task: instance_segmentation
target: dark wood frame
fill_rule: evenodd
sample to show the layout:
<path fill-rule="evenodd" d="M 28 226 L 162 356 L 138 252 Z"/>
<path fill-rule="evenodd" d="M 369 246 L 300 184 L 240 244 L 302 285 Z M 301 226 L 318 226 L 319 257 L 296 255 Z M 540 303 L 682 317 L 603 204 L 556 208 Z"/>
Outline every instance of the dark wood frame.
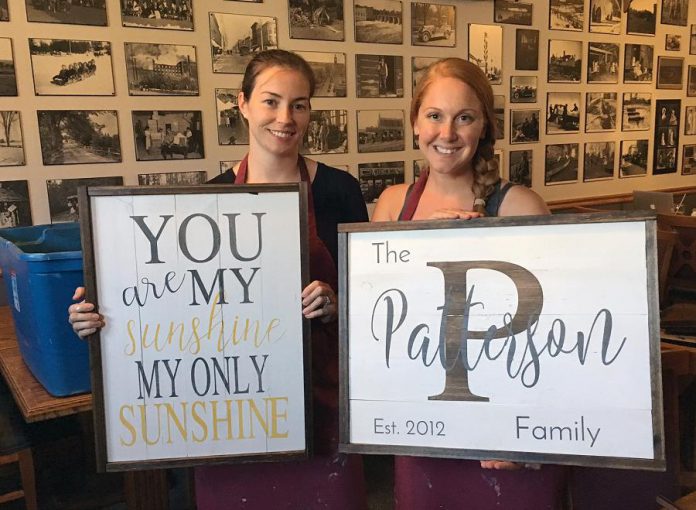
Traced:
<path fill-rule="evenodd" d="M 303 460 L 312 455 L 312 398 L 310 369 L 311 361 L 310 320 L 303 318 L 303 351 L 305 399 L 305 449 L 289 453 L 251 454 L 178 458 L 172 459 L 117 462 L 109 462 L 107 457 L 106 442 L 103 375 L 99 330 L 89 338 L 96 462 L 98 472 L 131 471 L 141 469 L 157 469 L 208 464 L 216 464 L 238 462 Z M 262 193 L 295 192 L 299 194 L 300 251 L 302 288 L 309 283 L 309 254 L 307 183 L 302 182 L 287 184 L 263 184 L 228 186 L 220 185 L 151 187 L 143 186 L 112 186 L 84 187 L 79 188 L 80 227 L 84 265 L 85 299 L 99 307 L 97 296 L 98 283 L 96 279 L 92 215 L 92 198 L 101 197 L 139 195 L 212 194 L 235 193 Z"/>
<path fill-rule="evenodd" d="M 524 217 L 494 217 L 482 218 L 475 221 L 435 220 L 412 222 L 352 223 L 338 225 L 339 269 L 339 381 L 339 451 L 347 453 L 386 454 L 449 458 L 488 459 L 492 458 L 517 462 L 531 462 L 586 466 L 639 469 L 662 471 L 666 469 L 664 434 L 659 318 L 656 224 L 656 215 L 644 211 L 570 214 Z M 646 241 L 645 252 L 646 256 L 650 367 L 654 456 L 652 460 L 615 457 L 592 457 L 584 455 L 546 454 L 533 453 L 387 445 L 358 444 L 350 442 L 349 399 L 348 319 L 349 285 L 348 255 L 349 233 L 395 231 L 436 230 L 458 228 L 485 228 L 540 225 L 557 225 L 639 221 L 645 223 Z"/>

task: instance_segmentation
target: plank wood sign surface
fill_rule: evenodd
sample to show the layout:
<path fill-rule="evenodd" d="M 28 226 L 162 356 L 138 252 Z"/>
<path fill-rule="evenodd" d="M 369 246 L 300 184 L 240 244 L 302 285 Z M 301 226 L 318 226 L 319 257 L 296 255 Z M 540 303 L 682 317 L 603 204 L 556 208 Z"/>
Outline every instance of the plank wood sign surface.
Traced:
<path fill-rule="evenodd" d="M 343 451 L 622 467 L 660 470 L 665 468 L 663 436 L 656 267 L 655 218 L 631 213 L 520 218 L 485 218 L 477 220 L 343 225 L 339 228 L 341 302 L 341 447 Z"/>
<path fill-rule="evenodd" d="M 302 319 L 300 293 L 308 279 L 305 184 L 283 185 L 223 186 L 146 188 L 110 187 L 82 189 L 80 206 L 88 299 L 96 302 L 107 323 L 91 343 L 98 465 L 107 471 L 233 461 L 270 460 L 306 457 L 311 440 L 308 380 L 308 324 Z"/>

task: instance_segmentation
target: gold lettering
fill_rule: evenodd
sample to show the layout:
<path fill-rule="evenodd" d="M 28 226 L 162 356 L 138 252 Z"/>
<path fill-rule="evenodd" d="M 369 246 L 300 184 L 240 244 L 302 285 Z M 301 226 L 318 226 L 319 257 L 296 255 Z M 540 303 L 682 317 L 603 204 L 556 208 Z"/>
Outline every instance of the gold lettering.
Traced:
<path fill-rule="evenodd" d="M 287 429 L 282 433 L 278 431 L 278 422 L 281 418 L 283 422 L 287 422 L 287 407 L 284 408 L 284 412 L 279 412 L 278 407 L 278 402 L 282 402 L 287 405 L 288 397 L 274 397 L 272 398 L 265 398 L 266 404 L 270 404 L 271 426 L 271 438 L 288 438 L 288 433 Z"/>
<path fill-rule="evenodd" d="M 205 413 L 206 402 L 202 401 L 194 401 L 191 407 L 192 416 L 195 422 L 200 426 L 202 430 L 202 436 L 197 436 L 192 432 L 192 437 L 194 442 L 201 443 L 208 439 L 208 429 L 207 424 L 203 418 L 198 412 L 198 407 L 203 407 L 202 412 Z"/>
<path fill-rule="evenodd" d="M 120 409 L 120 414 L 119 419 L 122 425 L 127 429 L 130 434 L 131 439 L 129 441 L 125 441 L 122 436 L 120 439 L 120 444 L 123 446 L 129 447 L 134 445 L 136 441 L 136 429 L 125 416 L 125 412 L 126 410 L 130 411 L 130 417 L 133 418 L 133 407 L 130 405 L 123 405 Z"/>

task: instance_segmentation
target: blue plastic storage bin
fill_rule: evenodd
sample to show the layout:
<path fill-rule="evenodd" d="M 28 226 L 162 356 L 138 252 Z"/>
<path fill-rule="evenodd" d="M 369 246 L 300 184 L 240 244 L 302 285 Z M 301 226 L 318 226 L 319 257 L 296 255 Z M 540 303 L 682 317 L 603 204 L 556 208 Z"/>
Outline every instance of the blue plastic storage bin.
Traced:
<path fill-rule="evenodd" d="M 49 393 L 55 396 L 63 396 L 90 391 L 88 345 L 75 334 L 67 320 L 67 311 L 74 289 L 83 283 L 83 264 L 78 223 L 59 224 L 0 229 L 0 261 L 7 290 L 8 302 L 13 314 L 17 338 L 21 354 L 28 367 Z"/>

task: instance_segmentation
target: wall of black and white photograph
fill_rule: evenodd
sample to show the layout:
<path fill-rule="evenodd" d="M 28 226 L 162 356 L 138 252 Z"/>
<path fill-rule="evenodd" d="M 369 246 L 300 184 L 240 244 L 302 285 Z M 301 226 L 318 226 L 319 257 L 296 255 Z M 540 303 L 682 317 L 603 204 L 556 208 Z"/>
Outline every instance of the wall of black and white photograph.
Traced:
<path fill-rule="evenodd" d="M 404 93 L 403 80 L 403 57 L 399 56 L 381 55 L 374 55 L 356 54 L 356 96 L 362 98 L 393 97 L 403 97 Z"/>
<path fill-rule="evenodd" d="M 531 1 L 515 0 L 494 0 L 494 21 L 498 23 L 524 25 L 532 26 L 533 4 Z"/>
<path fill-rule="evenodd" d="M 511 84 L 510 89 L 510 103 L 537 103 L 537 76 L 511 76 L 510 79 Z"/>
<path fill-rule="evenodd" d="M 249 136 L 248 127 L 239 110 L 237 98 L 240 89 L 222 88 L 215 88 L 218 143 L 221 145 L 247 145 L 249 142 Z"/>
<path fill-rule="evenodd" d="M 123 185 L 123 178 L 119 176 L 111 176 L 109 177 L 81 178 L 69 179 L 50 179 L 46 180 L 51 223 L 57 223 L 74 222 L 79 221 L 78 188 L 82 186 L 118 186 Z"/>
<path fill-rule="evenodd" d="M 624 67 L 624 83 L 636 83 L 651 82 L 653 71 L 653 46 L 642 44 L 625 44 Z"/>
<path fill-rule="evenodd" d="M 405 165 L 403 161 L 389 162 L 363 163 L 358 165 L 358 177 L 362 193 L 366 203 L 375 203 L 383 191 L 389 186 L 396 184 L 403 184 L 405 181 Z"/>
<path fill-rule="evenodd" d="M 347 145 L 348 139 L 347 115 L 347 110 L 312 110 L 310 113 L 310 121 L 304 136 L 302 154 L 329 154 L 346 153 L 348 149 Z"/>
<path fill-rule="evenodd" d="M 146 96 L 153 95 L 199 95 L 198 72 L 195 46 L 180 45 L 140 43 L 125 43 L 125 55 L 129 94 Z"/>
<path fill-rule="evenodd" d="M 526 110 L 510 110 L 511 127 L 510 144 L 516 144 L 539 142 L 539 122 L 540 110 L 536 109 L 530 109 Z"/>
<path fill-rule="evenodd" d="M 90 164 L 104 163 L 116 163 L 122 161 L 118 124 L 118 112 L 111 110 L 39 110 L 37 113 L 42 157 L 44 165 Z"/>
<path fill-rule="evenodd" d="M 628 177 L 639 177 L 647 175 L 648 155 L 648 139 L 642 139 L 640 140 L 621 140 L 621 155 L 619 165 L 619 175 L 621 178 Z"/>
<path fill-rule="evenodd" d="M 364 153 L 373 152 L 399 151 L 405 149 L 404 134 L 404 114 L 403 110 L 358 110 L 357 115 L 358 139 L 358 152 Z"/>
<path fill-rule="evenodd" d="M 581 32 L 584 26 L 584 8 L 585 0 L 549 0 L 549 29 L 554 30 L 576 31 Z"/>
<path fill-rule="evenodd" d="M 623 93 L 622 123 L 622 131 L 644 131 L 650 129 L 651 121 L 651 110 L 652 94 L 648 93 Z"/>
<path fill-rule="evenodd" d="M 615 131 L 617 127 L 617 93 L 613 92 L 588 92 L 586 95 L 586 102 L 585 106 L 586 110 L 585 128 L 585 132 L 589 133 L 598 132 Z"/>
<path fill-rule="evenodd" d="M 546 145 L 545 152 L 545 185 L 569 183 L 577 181 L 578 177 L 579 143 L 567 143 L 565 144 L 556 144 Z"/>
<path fill-rule="evenodd" d="M 456 43 L 456 7 L 452 5 L 446 5 L 415 2 L 411 2 L 411 44 L 415 46 L 434 46 L 455 47 Z"/>
<path fill-rule="evenodd" d="M 222 73 L 243 74 L 246 66 L 253 56 L 260 51 L 277 48 L 278 44 L 276 19 L 272 17 L 253 16 L 210 12 L 209 17 L 211 49 L 214 73 Z"/>
<path fill-rule="evenodd" d="M 582 68 L 582 41 L 560 40 L 549 40 L 548 61 L 548 83 L 579 83 L 581 80 Z"/>
<path fill-rule="evenodd" d="M 343 0 L 324 0 L 318 3 L 301 0 L 289 0 L 289 9 L 288 14 L 290 38 L 297 39 L 313 39 L 318 40 L 345 41 L 344 12 Z"/>
<path fill-rule="evenodd" d="M 5 166 L 18 166 L 25 165 L 25 155 L 21 122 L 21 113 L 18 111 L 0 111 L 0 167 Z"/>
<path fill-rule="evenodd" d="M 107 26 L 107 14 L 105 5 L 106 0 L 25 0 L 26 8 L 27 21 L 34 22 L 69 24 L 103 26 Z"/>
<path fill-rule="evenodd" d="M 207 180 L 207 171 L 183 171 L 179 172 L 147 173 L 138 174 L 138 185 L 155 186 L 178 185 L 195 185 L 204 184 Z"/>
<path fill-rule="evenodd" d="M 346 62 L 346 53 L 308 52 L 296 52 L 303 57 L 309 64 L 313 71 L 316 83 L 314 97 L 346 97 L 347 93 Z"/>
<path fill-rule="evenodd" d="M 403 44 L 403 11 L 402 2 L 397 0 L 354 0 L 354 36 L 356 42 L 391 44 Z"/>
<path fill-rule="evenodd" d="M 655 35 L 656 27 L 657 0 L 633 0 L 628 4 L 627 15 L 627 33 L 638 35 Z"/>
<path fill-rule="evenodd" d="M 115 95 L 111 43 L 104 41 L 90 41 L 55 39 L 29 39 L 29 45 L 34 83 L 34 90 L 37 95 L 88 95 L 101 96 Z"/>
<path fill-rule="evenodd" d="M 204 157 L 201 112 L 197 111 L 132 111 L 132 121 L 136 154 L 136 160 L 140 161 L 176 159 L 200 159 Z"/>
<path fill-rule="evenodd" d="M 510 182 L 532 188 L 533 150 L 513 150 L 509 152 L 509 178 Z"/>
<path fill-rule="evenodd" d="M 192 0 L 172 0 L 168 1 L 144 0 L 121 0 L 122 26 L 129 27 L 192 31 L 194 27 Z"/>
<path fill-rule="evenodd" d="M 581 94 L 577 92 L 550 92 L 547 94 L 546 117 L 546 134 L 564 134 L 576 132 L 580 131 L 581 107 Z"/>
<path fill-rule="evenodd" d="M 615 156 L 615 142 L 593 142 L 585 143 L 583 181 L 606 180 L 614 178 Z"/>
<path fill-rule="evenodd" d="M 32 226 L 32 217 L 30 200 L 28 182 L 27 180 L 8 180 L 4 181 L 0 181 L 0 228 L 4 228 L 28 226 Z"/>
<path fill-rule="evenodd" d="M 603 43 L 589 42 L 588 47 L 587 72 L 587 83 L 618 83 L 619 67 L 619 45 L 611 43 Z"/>
<path fill-rule="evenodd" d="M 469 37 L 468 41 L 469 55 L 468 60 L 478 65 L 487 76 L 491 84 L 502 84 L 502 27 L 495 25 L 486 25 L 469 23 Z"/>
<path fill-rule="evenodd" d="M 18 96 L 16 76 L 14 61 L 12 40 L 9 38 L 0 38 L 0 96 Z"/>

